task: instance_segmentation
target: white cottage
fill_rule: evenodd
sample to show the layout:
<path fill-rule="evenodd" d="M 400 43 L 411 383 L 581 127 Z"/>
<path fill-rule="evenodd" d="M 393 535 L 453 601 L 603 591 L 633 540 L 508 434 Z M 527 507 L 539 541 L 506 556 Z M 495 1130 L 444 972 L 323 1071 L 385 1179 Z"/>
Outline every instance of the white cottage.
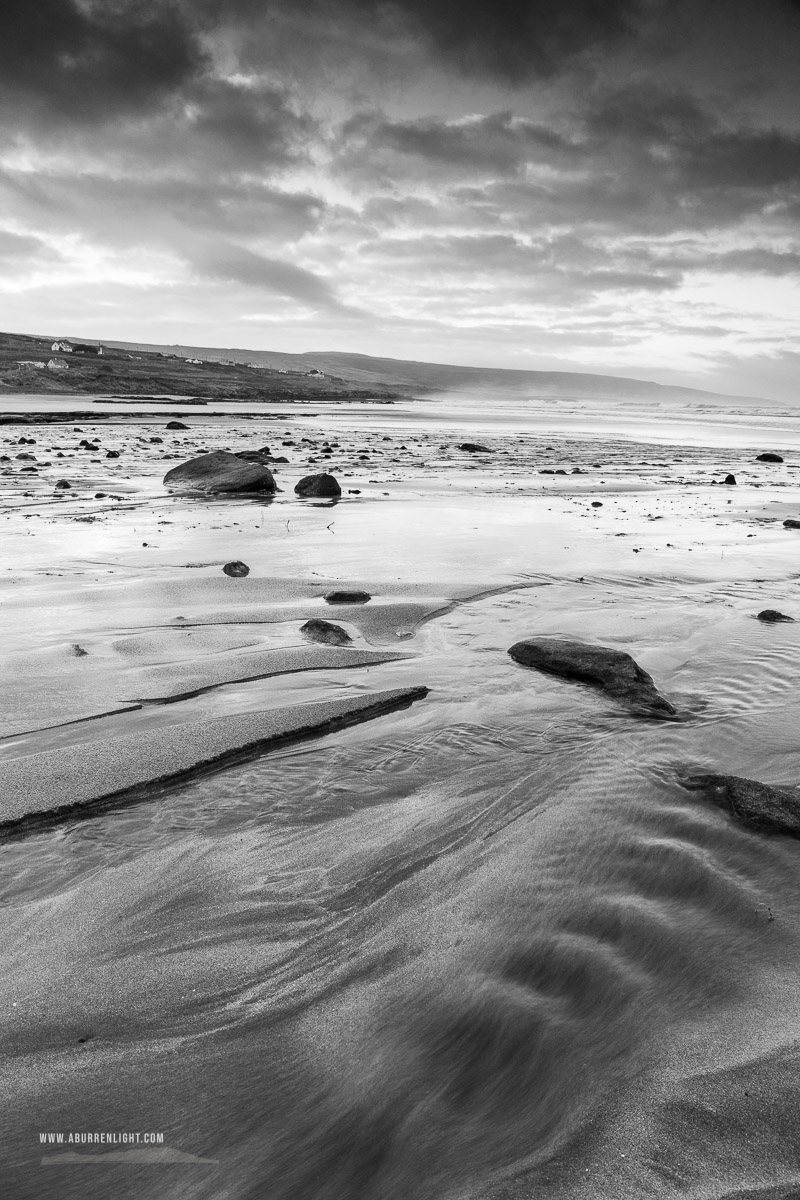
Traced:
<path fill-rule="evenodd" d="M 73 353 L 73 346 L 69 343 L 65 341 L 54 341 L 51 346 L 51 350 L 54 352 L 69 353 Z"/>
<path fill-rule="evenodd" d="M 68 364 L 65 360 L 58 358 L 51 358 L 47 364 L 47 369 L 54 371 L 61 371 L 68 370 Z"/>

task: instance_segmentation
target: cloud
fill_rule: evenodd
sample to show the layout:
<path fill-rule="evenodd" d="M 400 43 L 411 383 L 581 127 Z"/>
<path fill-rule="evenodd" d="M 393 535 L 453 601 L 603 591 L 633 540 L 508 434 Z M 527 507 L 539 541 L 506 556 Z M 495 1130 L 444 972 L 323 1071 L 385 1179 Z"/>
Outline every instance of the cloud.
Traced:
<path fill-rule="evenodd" d="M 342 303 L 329 283 L 312 272 L 287 261 L 267 257 L 243 246 L 216 241 L 198 244 L 188 256 L 190 264 L 196 273 L 209 278 L 234 282 L 296 301 L 315 309 L 342 312 L 356 312 Z"/>
<path fill-rule="evenodd" d="M 391 6 L 425 39 L 440 60 L 465 73 L 516 82 L 532 78 L 551 76 L 575 55 L 607 46 L 633 34 L 644 5 L 638 0 L 491 0 L 396 0 Z M 373 16 L 382 6 L 374 0 L 348 0 L 342 6 L 367 17 Z"/>
<path fill-rule="evenodd" d="M 198 41 L 186 24 L 183 7 L 173 0 L 111 0 L 107 2 L 81 3 L 77 0 L 6 0 L 3 9 L 3 35 L 0 39 L 0 96 L 7 111 L 32 114 L 40 120 L 102 122 L 121 113 L 148 111 L 203 69 L 206 57 Z"/>
<path fill-rule="evenodd" d="M 11 260 L 24 260 L 44 254 L 49 257 L 53 253 L 48 246 L 39 238 L 28 235 L 22 235 L 6 230 L 0 230 L 0 259 Z"/>

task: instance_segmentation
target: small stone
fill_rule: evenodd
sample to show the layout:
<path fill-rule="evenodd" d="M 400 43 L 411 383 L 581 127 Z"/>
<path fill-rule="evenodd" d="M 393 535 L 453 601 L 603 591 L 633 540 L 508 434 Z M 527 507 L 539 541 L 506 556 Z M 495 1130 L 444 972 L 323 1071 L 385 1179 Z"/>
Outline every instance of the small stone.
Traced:
<path fill-rule="evenodd" d="M 300 497 L 341 497 L 341 487 L 333 475 L 326 473 L 304 476 L 295 486 L 294 491 Z"/>
<path fill-rule="evenodd" d="M 70 482 L 64 479 L 61 479 L 55 485 L 56 490 L 64 490 L 71 489 L 72 486 Z"/>
<path fill-rule="evenodd" d="M 241 578 L 249 575 L 250 569 L 243 561 L 235 560 L 225 564 L 222 569 L 224 574 L 232 578 Z"/>
<path fill-rule="evenodd" d="M 179 421 L 170 421 L 166 426 L 167 430 L 187 430 L 191 427 Z"/>
<path fill-rule="evenodd" d="M 342 627 L 325 620 L 317 619 L 312 619 L 301 625 L 301 632 L 311 640 L 332 645 L 342 645 L 350 643 L 352 639 Z"/>
<path fill-rule="evenodd" d="M 324 597 L 325 601 L 330 604 L 360 604 L 368 602 L 372 598 L 371 594 L 364 591 L 356 590 L 351 591 L 347 590 L 336 590 L 326 594 Z"/>

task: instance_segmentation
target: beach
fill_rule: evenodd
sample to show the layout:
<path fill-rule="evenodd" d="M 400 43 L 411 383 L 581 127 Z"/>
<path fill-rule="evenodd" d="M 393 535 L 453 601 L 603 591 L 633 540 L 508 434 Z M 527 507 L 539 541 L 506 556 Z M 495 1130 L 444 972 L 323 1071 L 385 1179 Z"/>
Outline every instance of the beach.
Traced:
<path fill-rule="evenodd" d="M 0 736 L 5 1168 L 14 1197 L 268 1197 L 272 1200 L 585 1200 L 656 1197 L 787 1199 L 800 1193 L 796 1062 L 800 1013 L 800 843 L 745 827 L 684 781 L 687 772 L 723 773 L 791 788 L 800 781 L 796 694 L 800 664 L 799 530 L 800 420 L 785 406 L 575 400 L 470 391 L 380 403 L 103 404 L 76 397 L 4 396 L 0 442 L 5 558 L 0 584 L 5 706 Z M 595 687 L 521 666 L 507 650 L 525 638 L 565 638 L 626 651 L 653 679 L 677 717 L 653 720 Z M 203 495 L 164 487 L 166 471 L 206 451 L 266 449 L 279 491 L 272 495 Z M 164 1150 L 45 1141 L 43 1132 L 162 1131 Z M 341 483 L 341 499 L 298 499 L 297 479 L 325 470 Z M 347 646 L 314 642 L 301 627 L 315 619 L 337 624 Z M 70 412 L 79 420 L 14 423 L 15 415 Z M 330 603 L 324 596 L 341 589 L 368 592 L 369 601 Z M 240 578 L 222 572 L 233 561 L 250 569 Z M 766 609 L 794 620 L 759 621 Z"/>

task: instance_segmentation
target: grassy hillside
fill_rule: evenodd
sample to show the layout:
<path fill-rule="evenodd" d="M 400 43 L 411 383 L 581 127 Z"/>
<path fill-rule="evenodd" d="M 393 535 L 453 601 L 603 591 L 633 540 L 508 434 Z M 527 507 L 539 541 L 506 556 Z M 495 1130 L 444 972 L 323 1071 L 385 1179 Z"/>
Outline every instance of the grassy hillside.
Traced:
<path fill-rule="evenodd" d="M 376 387 L 360 386 L 338 376 L 313 377 L 307 373 L 315 364 L 303 369 L 281 370 L 274 366 L 254 367 L 242 362 L 227 364 L 198 352 L 183 355 L 173 350 L 103 344 L 103 356 L 88 352 L 62 353 L 51 349 L 54 338 L 0 333 L 0 394 L 19 393 L 138 396 L 173 395 L 212 400 L 273 401 L 307 399 L 315 400 L 332 399 L 392 398 L 395 393 L 381 384 Z M 65 370 L 53 370 L 25 364 L 46 363 L 55 358 L 67 363 Z M 187 357 L 204 359 L 198 363 L 186 362 Z"/>

